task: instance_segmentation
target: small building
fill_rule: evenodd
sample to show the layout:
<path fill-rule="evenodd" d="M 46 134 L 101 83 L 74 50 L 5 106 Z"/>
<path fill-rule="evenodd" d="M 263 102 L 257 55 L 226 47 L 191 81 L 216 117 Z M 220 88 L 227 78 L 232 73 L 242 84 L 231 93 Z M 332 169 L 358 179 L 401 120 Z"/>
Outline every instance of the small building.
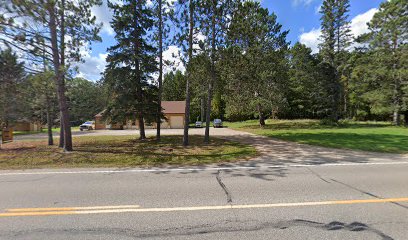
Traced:
<path fill-rule="evenodd" d="M 162 101 L 162 106 L 164 115 L 166 119 L 162 121 L 161 128 L 166 129 L 180 129 L 184 128 L 185 111 L 186 101 Z M 123 124 L 111 124 L 103 120 L 103 111 L 95 116 L 95 130 L 108 129 L 139 129 L 138 121 L 130 120 Z M 152 128 L 156 128 L 156 122 L 150 125 L 145 124 L 146 129 Z"/>
<path fill-rule="evenodd" d="M 14 131 L 25 131 L 29 132 L 40 131 L 42 130 L 42 125 L 38 123 L 33 122 L 23 119 L 25 120 L 19 120 L 15 123 L 14 123 L 12 127 Z"/>

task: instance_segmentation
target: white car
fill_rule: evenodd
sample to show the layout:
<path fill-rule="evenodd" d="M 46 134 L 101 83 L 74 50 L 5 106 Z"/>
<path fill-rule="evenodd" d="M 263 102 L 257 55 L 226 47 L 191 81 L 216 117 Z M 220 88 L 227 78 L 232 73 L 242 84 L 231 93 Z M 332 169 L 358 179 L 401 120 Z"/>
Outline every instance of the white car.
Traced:
<path fill-rule="evenodd" d="M 81 125 L 80 126 L 80 131 L 86 130 L 90 131 L 88 130 L 93 130 L 95 127 L 95 122 L 93 121 L 88 121 L 86 122 Z"/>
<path fill-rule="evenodd" d="M 195 123 L 195 127 L 198 128 L 202 128 L 202 124 L 204 124 L 200 121 L 196 121 Z"/>
<path fill-rule="evenodd" d="M 223 126 L 222 120 L 220 119 L 215 119 L 213 122 L 213 127 L 216 128 L 222 128 Z"/>

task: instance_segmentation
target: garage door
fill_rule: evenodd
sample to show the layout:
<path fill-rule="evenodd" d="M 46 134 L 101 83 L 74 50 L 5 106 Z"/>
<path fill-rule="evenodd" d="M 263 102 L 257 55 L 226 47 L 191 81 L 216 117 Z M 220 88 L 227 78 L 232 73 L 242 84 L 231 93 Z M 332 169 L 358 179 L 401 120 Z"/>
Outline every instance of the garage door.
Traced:
<path fill-rule="evenodd" d="M 183 116 L 171 116 L 170 119 L 170 126 L 171 128 L 180 129 L 184 127 L 184 123 L 183 125 L 184 120 Z"/>

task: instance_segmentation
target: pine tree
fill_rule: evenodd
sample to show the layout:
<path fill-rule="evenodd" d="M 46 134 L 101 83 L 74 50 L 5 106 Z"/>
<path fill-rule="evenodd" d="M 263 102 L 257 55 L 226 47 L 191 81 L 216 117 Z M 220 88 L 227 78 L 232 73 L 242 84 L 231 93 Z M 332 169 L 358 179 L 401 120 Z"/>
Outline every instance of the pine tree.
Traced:
<path fill-rule="evenodd" d="M 22 116 L 21 111 L 21 105 L 19 101 L 22 99 L 21 91 L 19 86 L 23 83 L 25 78 L 24 65 L 18 61 L 17 55 L 13 53 L 11 49 L 7 49 L 0 52 L 0 128 L 7 127 L 11 125 Z"/>
<path fill-rule="evenodd" d="M 339 117 L 339 110 L 341 99 L 341 95 L 342 87 L 340 82 L 341 74 L 339 70 L 340 66 L 345 63 L 344 55 L 351 43 L 350 25 L 348 12 L 349 12 L 350 5 L 349 0 L 324 0 L 320 13 L 322 14 L 321 21 L 321 25 L 322 33 L 321 38 L 322 42 L 320 45 L 320 53 L 325 61 L 331 65 L 335 71 L 335 77 L 327 88 L 331 95 L 331 103 L 332 107 L 331 112 L 331 118 L 333 121 L 337 121 Z"/>
<path fill-rule="evenodd" d="M 186 65 L 188 71 L 189 64 L 193 58 L 194 49 L 193 48 L 193 44 L 196 42 L 195 33 L 197 22 L 197 5 L 199 1 L 195 0 L 178 0 L 176 5 L 173 9 L 178 9 L 172 13 L 172 20 L 176 26 L 176 31 L 174 35 L 174 41 L 182 50 L 185 56 L 181 56 L 182 62 Z M 189 143 L 189 130 L 190 116 L 191 94 L 191 78 L 188 73 L 186 76 L 185 97 L 186 103 L 184 120 L 183 145 L 188 147 Z"/>
<path fill-rule="evenodd" d="M 226 41 L 227 28 L 231 20 L 229 16 L 231 16 L 235 8 L 240 1 L 224 0 L 204 0 L 200 2 L 199 8 L 200 16 L 199 28 L 201 32 L 205 37 L 202 50 L 208 54 L 211 60 L 210 75 L 210 80 L 208 83 L 206 109 L 206 125 L 204 142 L 208 144 L 210 140 L 210 127 L 212 102 L 214 87 L 217 83 L 218 75 L 216 67 L 216 63 L 220 58 L 220 52 L 224 46 Z"/>
<path fill-rule="evenodd" d="M 0 15 L 0 40 L 6 45 L 26 53 L 28 58 L 34 65 L 42 63 L 44 59 L 53 64 L 55 76 L 55 81 L 60 111 L 61 128 L 60 145 L 66 151 L 73 151 L 72 138 L 69 117 L 69 111 L 66 97 L 65 74 L 69 66 L 66 63 L 68 59 L 71 62 L 77 62 L 81 60 L 81 51 L 86 44 L 92 41 L 100 41 L 101 39 L 98 35 L 101 25 L 95 24 L 96 18 L 92 16 L 91 9 L 93 6 L 102 4 L 101 0 L 63 0 L 59 1 L 51 0 L 12 0 L 0 2 L 0 9 L 7 14 Z"/>
<path fill-rule="evenodd" d="M 108 65 L 105 74 L 105 81 L 111 88 L 112 94 L 112 98 L 106 114 L 113 121 L 119 121 L 122 123 L 130 119 L 137 119 L 140 133 L 140 140 L 146 139 L 145 128 L 144 129 L 145 121 L 149 123 L 157 120 L 157 110 L 159 107 L 157 103 L 157 88 L 152 85 L 152 73 L 157 72 L 156 51 L 151 42 L 148 41 L 150 33 L 154 25 L 153 13 L 152 9 L 146 4 L 146 0 L 127 0 L 120 4 L 109 3 L 109 7 L 113 10 L 113 15 L 112 26 L 116 34 L 115 37 L 117 44 L 108 49 L 109 54 L 107 58 Z"/>
<path fill-rule="evenodd" d="M 155 32 L 156 30 L 155 39 L 158 50 L 159 66 L 159 70 L 157 83 L 158 87 L 158 101 L 157 99 L 158 104 L 156 124 L 157 124 L 157 130 L 156 137 L 157 141 L 160 141 L 161 128 L 161 124 L 162 120 L 161 115 L 162 109 L 161 104 L 163 96 L 163 69 L 164 65 L 163 54 L 163 49 L 168 46 L 169 40 L 170 27 L 168 23 L 170 19 L 172 14 L 173 14 L 172 5 L 169 1 L 157 0 L 156 1 L 154 12 L 156 16 L 155 22 Z"/>
<path fill-rule="evenodd" d="M 408 79 L 406 68 L 407 64 L 408 49 L 407 45 L 408 39 L 408 15 L 407 17 L 408 2 L 403 0 L 391 0 L 381 4 L 378 12 L 374 16 L 369 25 L 370 32 L 365 36 L 370 44 L 370 49 L 376 57 L 373 62 L 376 63 L 375 71 L 382 80 L 383 90 L 388 89 L 391 93 L 390 106 L 392 106 L 393 121 L 395 125 L 401 125 L 401 113 L 408 110 L 404 101 L 404 94 L 406 99 L 408 92 L 406 87 Z"/>
<path fill-rule="evenodd" d="M 231 52 L 229 60 L 232 70 L 227 81 L 228 86 L 227 111 L 229 115 L 252 114 L 259 117 L 259 123 L 261 127 L 265 126 L 265 119 L 267 114 L 276 113 L 285 101 L 284 95 L 286 90 L 284 81 L 287 79 L 287 63 L 285 56 L 287 52 L 288 44 L 286 41 L 287 31 L 282 31 L 282 25 L 277 22 L 277 17 L 274 13 L 270 14 L 268 9 L 262 8 L 258 2 L 249 1 L 239 5 L 232 18 L 228 33 L 228 46 Z"/>

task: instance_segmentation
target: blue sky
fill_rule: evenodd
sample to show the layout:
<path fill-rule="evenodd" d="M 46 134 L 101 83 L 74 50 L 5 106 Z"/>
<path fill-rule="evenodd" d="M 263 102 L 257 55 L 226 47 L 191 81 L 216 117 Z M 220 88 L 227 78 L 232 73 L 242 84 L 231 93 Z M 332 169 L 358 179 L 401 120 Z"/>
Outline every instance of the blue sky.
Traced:
<path fill-rule="evenodd" d="M 271 12 L 275 12 L 278 17 L 278 21 L 282 24 L 285 30 L 290 30 L 288 40 L 293 44 L 298 41 L 303 43 L 310 47 L 316 52 L 318 43 L 318 38 L 320 34 L 320 15 L 318 12 L 323 0 L 260 0 L 262 6 L 268 8 Z M 96 80 L 100 79 L 100 72 L 102 72 L 105 66 L 106 50 L 108 47 L 114 44 L 113 31 L 109 26 L 109 22 L 111 18 L 111 14 L 106 6 L 106 0 L 104 0 L 104 6 L 92 9 L 94 14 L 100 22 L 105 24 L 100 34 L 104 42 L 96 43 L 92 43 L 92 51 L 84 51 L 84 57 L 85 63 L 79 65 L 79 75 L 91 80 Z M 353 35 L 358 35 L 367 31 L 366 24 L 372 17 L 383 0 L 351 0 L 350 18 Z M 165 57 L 171 59 L 173 52 L 178 50 L 174 46 L 165 52 Z"/>

